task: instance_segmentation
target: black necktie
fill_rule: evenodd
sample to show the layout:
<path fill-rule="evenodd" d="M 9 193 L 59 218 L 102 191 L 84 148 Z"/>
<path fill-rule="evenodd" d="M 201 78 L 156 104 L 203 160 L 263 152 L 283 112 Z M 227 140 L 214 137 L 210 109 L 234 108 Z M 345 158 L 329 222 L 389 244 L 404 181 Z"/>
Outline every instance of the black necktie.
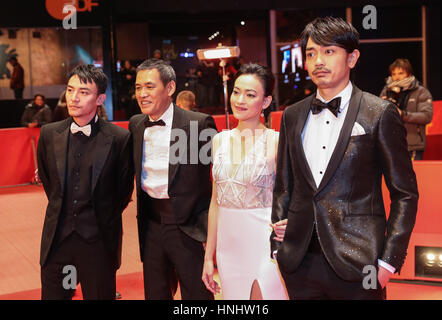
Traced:
<path fill-rule="evenodd" d="M 165 126 L 165 122 L 162 120 L 161 119 L 157 121 L 152 121 L 148 119 L 145 122 L 146 127 L 150 127 L 158 125 L 159 126 Z"/>
<path fill-rule="evenodd" d="M 339 109 L 341 101 L 341 97 L 337 97 L 327 103 L 325 103 L 320 100 L 316 98 L 314 98 L 312 102 L 311 109 L 313 114 L 317 114 L 321 112 L 324 108 L 328 108 L 337 118 L 339 110 Z"/>

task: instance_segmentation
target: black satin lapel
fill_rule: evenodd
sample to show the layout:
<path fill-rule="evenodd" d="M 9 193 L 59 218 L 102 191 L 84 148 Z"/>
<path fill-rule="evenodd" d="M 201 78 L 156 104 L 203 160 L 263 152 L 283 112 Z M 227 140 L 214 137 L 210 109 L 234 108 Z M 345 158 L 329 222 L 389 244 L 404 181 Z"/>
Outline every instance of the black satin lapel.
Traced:
<path fill-rule="evenodd" d="M 302 131 L 304 127 L 308 117 L 310 110 L 311 101 L 315 95 L 313 94 L 310 99 L 306 100 L 305 104 L 301 105 L 300 115 L 296 124 L 295 133 L 295 149 L 296 161 L 298 162 L 300 169 L 306 180 L 312 188 L 312 190 L 316 190 L 316 184 L 307 161 L 304 150 L 302 142 Z"/>
<path fill-rule="evenodd" d="M 93 164 L 92 177 L 92 191 L 94 191 L 96 185 L 99 177 L 103 168 L 105 161 L 106 161 L 111 148 L 114 137 L 111 135 L 105 135 L 101 129 L 97 134 L 97 139 L 96 150 L 94 151 L 95 157 Z"/>
<path fill-rule="evenodd" d="M 172 124 L 172 130 L 177 129 L 181 129 L 185 131 L 186 137 L 188 139 L 190 139 L 189 124 L 189 120 L 186 116 L 185 112 L 174 104 L 174 110 Z M 171 152 L 169 155 L 169 164 L 168 179 L 168 183 L 169 189 L 173 182 L 178 170 L 180 164 L 189 159 L 187 156 L 190 151 L 188 149 L 190 144 L 186 142 L 187 146 L 187 150 L 183 153 L 181 158 L 179 162 L 175 163 L 171 161 Z M 177 142 L 170 140 L 170 146 Z"/>
<path fill-rule="evenodd" d="M 67 156 L 68 151 L 67 149 L 68 143 L 69 127 L 67 124 L 66 128 L 63 128 L 59 131 L 55 131 L 54 138 L 54 148 L 56 163 L 58 174 L 60 180 L 62 195 L 64 191 Z"/>
<path fill-rule="evenodd" d="M 341 162 L 344 154 L 348 146 L 352 130 L 359 110 L 362 97 L 362 91 L 353 85 L 353 90 L 345 120 L 342 128 L 335 148 L 331 157 L 323 178 L 318 188 L 319 193 L 327 184 L 331 178 Z"/>
<path fill-rule="evenodd" d="M 144 137 L 145 125 L 144 123 L 148 116 L 146 115 L 136 126 L 134 137 L 134 163 L 136 167 L 135 169 L 136 177 L 136 181 L 141 183 L 141 179 L 142 163 L 143 155 Z"/>

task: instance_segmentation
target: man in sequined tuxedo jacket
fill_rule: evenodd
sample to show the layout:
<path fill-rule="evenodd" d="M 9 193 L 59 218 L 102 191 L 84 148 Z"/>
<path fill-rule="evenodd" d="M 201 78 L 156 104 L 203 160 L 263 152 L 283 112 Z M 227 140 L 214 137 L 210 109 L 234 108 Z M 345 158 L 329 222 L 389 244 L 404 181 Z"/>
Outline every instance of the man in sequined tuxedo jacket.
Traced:
<path fill-rule="evenodd" d="M 385 286 L 392 274 L 400 270 L 405 258 L 409 240 L 415 221 L 418 197 L 416 179 L 407 150 L 406 133 L 396 109 L 393 105 L 359 89 L 350 82 L 350 72 L 355 66 L 360 54 L 358 50 L 359 36 L 355 28 L 341 19 L 329 18 L 318 18 L 306 26 L 302 38 L 307 70 L 318 90 L 315 94 L 287 108 L 282 115 L 273 203 L 272 223 L 288 218 L 283 242 L 279 243 L 272 238 L 272 249 L 276 256 L 291 299 L 385 299 Z M 383 175 L 390 192 L 391 208 L 388 221 L 384 208 L 381 187 Z M 367 287 L 365 265 L 376 271 L 377 281 Z"/>

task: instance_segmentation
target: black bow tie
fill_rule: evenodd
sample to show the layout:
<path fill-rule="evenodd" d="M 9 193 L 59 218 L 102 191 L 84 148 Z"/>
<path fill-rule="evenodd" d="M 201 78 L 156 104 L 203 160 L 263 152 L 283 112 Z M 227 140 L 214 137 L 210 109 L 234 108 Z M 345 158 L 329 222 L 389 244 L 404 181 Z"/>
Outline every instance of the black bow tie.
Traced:
<path fill-rule="evenodd" d="M 328 108 L 337 118 L 339 110 L 339 109 L 341 101 L 341 97 L 337 97 L 327 103 L 325 103 L 320 100 L 316 98 L 314 98 L 312 102 L 311 109 L 313 114 L 317 114 L 321 112 L 324 108 Z"/>
<path fill-rule="evenodd" d="M 156 121 L 152 121 L 148 119 L 145 122 L 146 127 L 159 126 L 164 126 L 166 125 L 164 121 L 160 119 L 161 120 Z"/>

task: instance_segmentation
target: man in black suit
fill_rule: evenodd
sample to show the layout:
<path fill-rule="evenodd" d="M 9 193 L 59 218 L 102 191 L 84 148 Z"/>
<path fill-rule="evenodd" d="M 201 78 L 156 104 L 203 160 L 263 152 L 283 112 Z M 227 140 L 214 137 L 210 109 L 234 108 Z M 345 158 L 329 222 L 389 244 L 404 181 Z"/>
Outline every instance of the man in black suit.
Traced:
<path fill-rule="evenodd" d="M 408 154 L 404 127 L 394 105 L 366 92 L 360 90 L 349 81 L 350 73 L 359 58 L 359 35 L 355 28 L 341 19 L 329 18 L 318 18 L 306 26 L 302 36 L 303 51 L 308 72 L 318 89 L 315 94 L 287 108 L 282 115 L 272 217 L 273 223 L 288 218 L 284 239 L 282 243 L 272 240 L 273 249 L 277 249 L 277 259 L 291 299 L 385 299 L 385 286 L 392 274 L 399 271 L 404 261 L 417 210 L 418 194 L 415 174 Z M 391 211 L 387 221 L 381 191 L 382 175 L 390 191 Z"/>
<path fill-rule="evenodd" d="M 42 127 L 38 145 L 38 170 L 48 201 L 42 236 L 40 261 L 41 265 L 42 299 L 70 299 L 76 283 L 71 283 L 76 278 L 81 284 L 84 299 L 115 299 L 116 289 L 116 270 L 120 267 L 122 238 L 122 213 L 129 201 L 133 190 L 132 138 L 129 132 L 102 119 L 97 114 L 97 107 L 104 102 L 107 79 L 102 70 L 91 65 L 80 65 L 70 72 L 66 95 L 66 102 L 70 117 L 64 120 L 46 125 Z"/>
<path fill-rule="evenodd" d="M 205 114 L 183 110 L 171 102 L 176 88 L 176 77 L 173 68 L 161 59 L 149 59 L 138 66 L 135 87 L 136 97 L 142 113 L 131 118 L 128 126 L 134 138 L 134 160 L 136 180 L 138 224 L 140 253 L 143 264 L 145 295 L 146 299 L 173 299 L 179 279 L 182 299 L 213 299 L 213 295 L 206 289 L 201 279 L 204 255 L 203 241 L 206 242 L 208 212 L 211 196 L 210 165 L 210 153 L 211 139 L 216 133 L 216 127 L 213 118 Z"/>

